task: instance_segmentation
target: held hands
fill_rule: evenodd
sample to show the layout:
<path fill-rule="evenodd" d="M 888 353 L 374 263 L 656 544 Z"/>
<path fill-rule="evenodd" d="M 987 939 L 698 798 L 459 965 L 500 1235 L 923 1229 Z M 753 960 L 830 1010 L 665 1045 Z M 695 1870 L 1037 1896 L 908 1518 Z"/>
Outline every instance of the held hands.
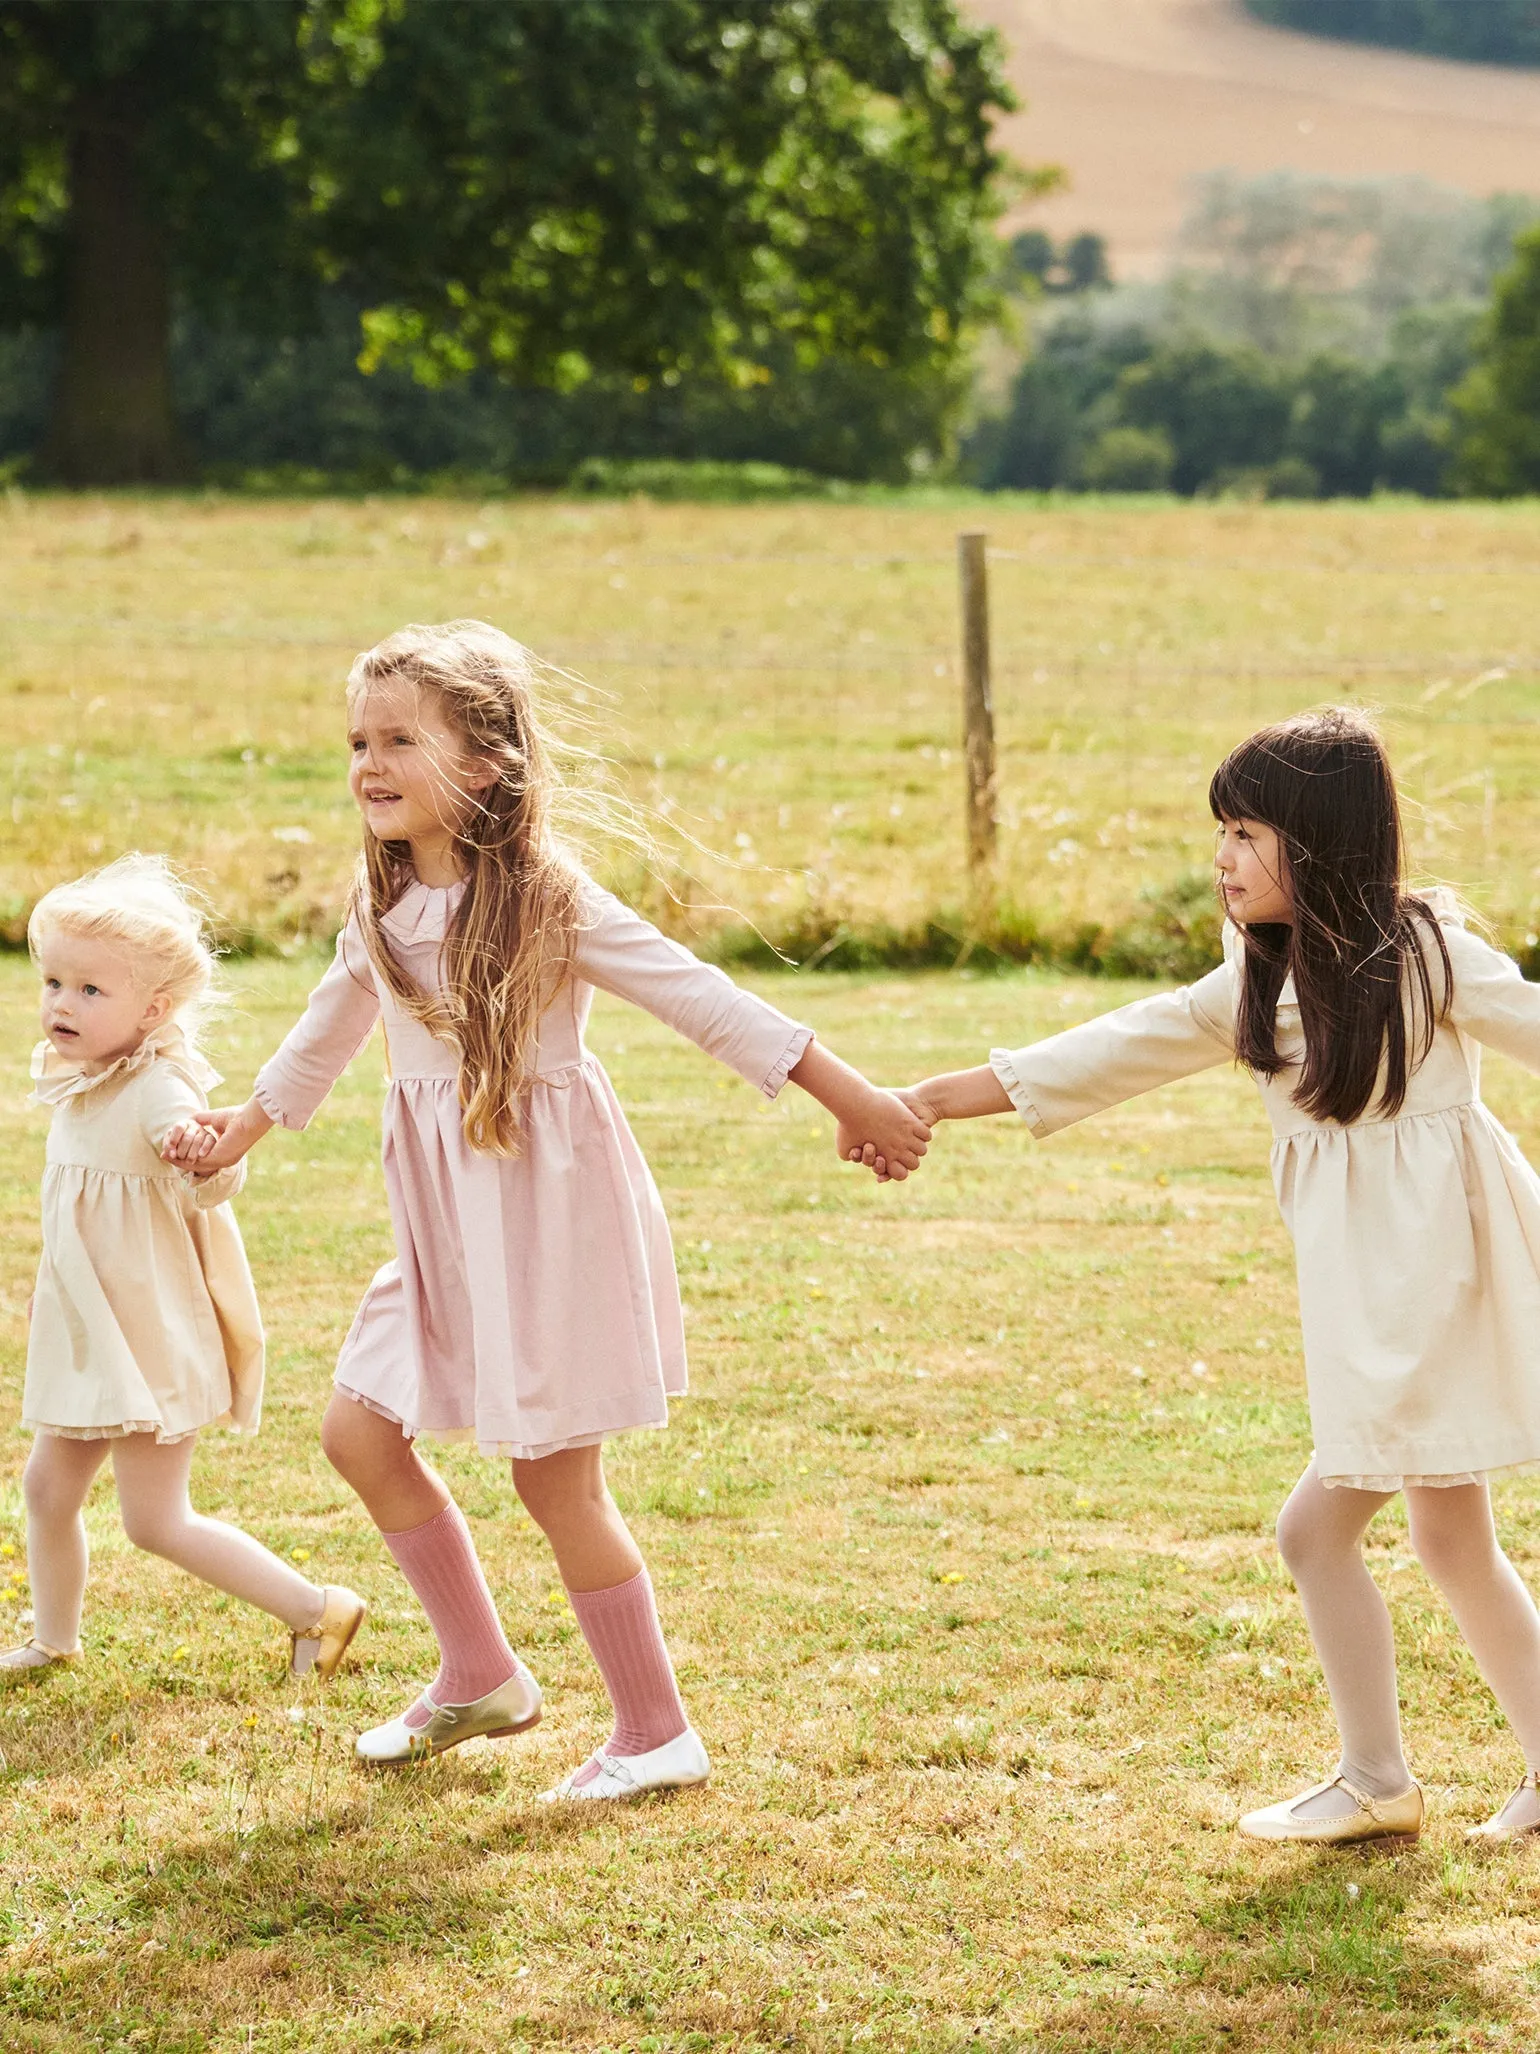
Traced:
<path fill-rule="evenodd" d="M 873 1098 L 882 1109 L 882 1117 L 869 1116 L 855 1125 L 842 1120 L 837 1131 L 836 1146 L 840 1159 L 872 1170 L 879 1182 L 902 1181 L 918 1166 L 919 1158 L 924 1156 L 938 1115 L 916 1087 L 889 1091 L 874 1089 Z"/>
<path fill-rule="evenodd" d="M 238 1163 L 273 1123 L 252 1103 L 242 1107 L 216 1109 L 178 1123 L 167 1133 L 161 1148 L 162 1158 L 200 1181 Z"/>

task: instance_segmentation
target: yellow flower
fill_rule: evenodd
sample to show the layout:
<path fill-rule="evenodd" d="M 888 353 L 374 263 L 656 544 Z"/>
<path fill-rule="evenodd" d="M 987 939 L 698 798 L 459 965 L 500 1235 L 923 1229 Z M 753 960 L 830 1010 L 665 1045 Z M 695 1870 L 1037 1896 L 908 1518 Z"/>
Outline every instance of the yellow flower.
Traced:
<path fill-rule="evenodd" d="M 953 1570 L 942 1574 L 936 1579 L 941 1585 L 955 1585 L 965 1580 L 963 1572 Z"/>
<path fill-rule="evenodd" d="M 307 1548 L 297 1546 L 291 1549 L 291 1559 L 297 1563 L 302 1563 L 310 1559 L 311 1551 Z"/>
<path fill-rule="evenodd" d="M 174 1651 L 172 1659 L 176 1661 L 186 1660 L 190 1655 L 190 1648 L 186 1645 L 180 1645 Z"/>
<path fill-rule="evenodd" d="M 252 1729 L 256 1728 L 259 1723 L 257 1713 L 249 1713 L 244 1722 L 245 1728 Z"/>
<path fill-rule="evenodd" d="M 557 1609 L 569 1609 L 569 1601 L 565 1590 L 556 1589 L 548 1592 L 547 1605 Z"/>
<path fill-rule="evenodd" d="M 0 1543 L 0 1557 L 11 1558 L 16 1554 L 15 1545 L 9 1541 Z"/>

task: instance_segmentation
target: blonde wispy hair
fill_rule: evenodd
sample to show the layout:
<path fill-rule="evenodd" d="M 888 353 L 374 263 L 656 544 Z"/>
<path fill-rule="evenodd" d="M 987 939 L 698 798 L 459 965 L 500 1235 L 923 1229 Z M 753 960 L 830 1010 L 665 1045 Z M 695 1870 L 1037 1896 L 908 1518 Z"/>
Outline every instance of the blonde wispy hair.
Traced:
<path fill-rule="evenodd" d="M 30 914 L 27 931 L 28 951 L 36 964 L 45 936 L 58 932 L 108 944 L 128 956 L 136 984 L 149 995 L 163 993 L 171 1000 L 171 1015 L 182 1028 L 189 1044 L 195 1047 L 200 1024 L 220 996 L 216 976 L 217 950 L 209 934 L 205 903 L 194 887 L 162 856 L 133 852 L 42 895 Z"/>
<path fill-rule="evenodd" d="M 442 945 L 439 992 L 428 992 L 406 973 L 391 952 L 379 923 L 416 879 L 408 843 L 381 841 L 366 828 L 350 904 L 372 961 L 400 1008 L 457 1051 L 464 1132 L 472 1149 L 506 1157 L 519 1151 L 521 1105 L 530 1081 L 539 1019 L 573 968 L 577 936 L 583 924 L 583 870 L 555 834 L 554 810 L 562 791 L 555 740 L 543 727 L 534 702 L 542 670 L 529 651 L 500 630 L 476 619 L 406 626 L 356 658 L 346 683 L 350 705 L 373 685 L 397 679 L 426 694 L 461 739 L 466 755 L 496 774 L 474 795 L 454 838 L 465 887 Z"/>

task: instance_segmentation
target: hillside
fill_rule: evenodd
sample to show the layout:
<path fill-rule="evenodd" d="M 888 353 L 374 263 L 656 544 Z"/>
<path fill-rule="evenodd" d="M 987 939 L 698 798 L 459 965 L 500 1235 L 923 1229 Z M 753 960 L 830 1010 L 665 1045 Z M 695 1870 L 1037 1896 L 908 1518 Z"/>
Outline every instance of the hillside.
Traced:
<path fill-rule="evenodd" d="M 1265 26 L 1246 13 L 1238 0 L 966 0 L 974 15 L 999 27 L 1008 42 L 1011 75 L 1026 109 L 1002 125 L 1005 142 L 1023 161 L 1063 163 L 1072 180 L 1066 193 L 1031 208 L 1030 219 L 1060 235 L 1091 227 L 1107 236 L 1119 275 L 1150 275 L 1160 269 L 1182 214 L 1189 180 L 1223 165 L 1251 174 L 1281 168 L 1331 176 L 1417 175 L 1479 195 L 1502 190 L 1540 193 L 1540 74 L 1330 42 Z"/>

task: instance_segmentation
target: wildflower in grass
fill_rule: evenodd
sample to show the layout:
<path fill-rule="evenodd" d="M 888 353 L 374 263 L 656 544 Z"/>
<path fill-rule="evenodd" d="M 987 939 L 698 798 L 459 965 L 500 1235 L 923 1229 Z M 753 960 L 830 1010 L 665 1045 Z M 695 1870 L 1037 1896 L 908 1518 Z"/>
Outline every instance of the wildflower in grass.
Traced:
<path fill-rule="evenodd" d="M 303 1563 L 309 1560 L 311 1555 L 311 1550 L 304 1547 L 296 1546 L 290 1550 L 291 1559 L 297 1563 Z"/>

